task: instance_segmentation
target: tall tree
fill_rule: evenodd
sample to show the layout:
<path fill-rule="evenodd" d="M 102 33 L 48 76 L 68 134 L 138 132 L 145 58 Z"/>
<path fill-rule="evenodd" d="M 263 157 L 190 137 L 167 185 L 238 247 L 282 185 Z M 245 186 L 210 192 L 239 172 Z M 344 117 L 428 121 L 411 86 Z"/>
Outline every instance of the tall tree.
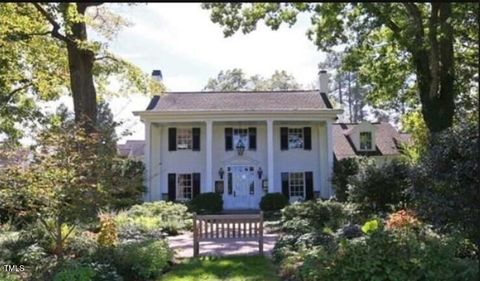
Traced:
<path fill-rule="evenodd" d="M 364 118 L 364 106 L 367 105 L 364 86 L 360 84 L 358 77 L 358 73 L 350 70 L 346 70 L 343 68 L 344 52 L 332 52 L 326 55 L 326 59 L 318 64 L 320 69 L 328 69 L 331 74 L 332 72 L 334 83 L 333 92 L 338 91 L 338 96 L 334 99 L 343 107 L 344 105 L 347 109 L 344 113 L 342 119 L 347 119 L 350 123 L 362 121 Z M 345 94 L 346 99 L 343 98 Z"/>
<path fill-rule="evenodd" d="M 313 26 L 308 32 L 308 36 L 322 51 L 330 51 L 333 46 L 347 44 L 347 55 L 354 55 L 358 64 L 373 62 L 377 68 L 371 69 L 364 74 L 377 88 L 390 93 L 387 97 L 401 94 L 400 89 L 411 80 L 413 73 L 424 120 L 430 132 L 439 132 L 451 126 L 454 114 L 454 101 L 460 90 L 455 83 L 470 83 L 479 79 L 472 75 L 457 75 L 455 64 L 460 64 L 465 67 L 465 63 L 461 59 L 465 50 L 470 50 L 470 56 L 476 57 L 476 62 L 471 62 L 478 67 L 478 25 L 479 3 L 319 3 L 209 3 L 202 6 L 211 11 L 211 20 L 225 27 L 224 32 L 225 36 L 230 36 L 241 29 L 244 34 L 253 31 L 259 21 L 264 20 L 265 24 L 275 30 L 283 23 L 294 25 L 299 13 L 310 13 Z M 473 32 L 464 25 L 473 25 L 477 32 Z M 381 55 L 389 54 L 386 60 Z"/>
<path fill-rule="evenodd" d="M 204 90 L 217 91 L 235 91 L 242 90 L 259 91 L 292 90 L 301 88 L 300 84 L 295 80 L 294 76 L 289 74 L 284 70 L 276 70 L 269 79 L 257 74 L 249 77 L 244 73 L 242 69 L 235 68 L 230 70 L 220 71 L 216 78 L 210 78 L 207 84 L 204 88 Z"/>
<path fill-rule="evenodd" d="M 248 81 L 243 71 L 239 68 L 235 68 L 230 70 L 220 71 L 216 78 L 210 78 L 207 84 L 203 90 L 220 91 L 228 91 L 243 90 L 247 88 Z"/>
<path fill-rule="evenodd" d="M 110 40 L 126 22 L 102 5 L 102 2 L 78 2 L 76 3 L 9 3 L 0 5 L 0 62 L 2 66 L 0 73 L 0 99 L 2 103 L 0 110 L 0 131 L 17 137 L 14 124 L 25 120 L 37 118 L 29 112 L 36 112 L 35 101 L 55 99 L 66 92 L 72 95 L 76 122 L 83 125 L 87 132 L 93 131 L 97 113 L 97 89 L 102 93 L 106 93 L 108 77 L 117 76 L 124 83 L 126 89 L 135 89 L 143 93 L 152 90 L 159 90 L 158 85 L 136 67 L 108 52 L 105 42 L 88 40 L 87 25 L 105 40 Z"/>

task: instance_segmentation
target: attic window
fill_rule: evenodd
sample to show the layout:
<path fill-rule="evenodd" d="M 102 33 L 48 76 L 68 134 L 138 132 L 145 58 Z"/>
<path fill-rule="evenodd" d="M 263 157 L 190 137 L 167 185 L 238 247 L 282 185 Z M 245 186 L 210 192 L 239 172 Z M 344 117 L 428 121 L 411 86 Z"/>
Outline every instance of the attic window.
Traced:
<path fill-rule="evenodd" d="M 370 132 L 360 132 L 360 150 L 372 150 L 372 133 Z"/>

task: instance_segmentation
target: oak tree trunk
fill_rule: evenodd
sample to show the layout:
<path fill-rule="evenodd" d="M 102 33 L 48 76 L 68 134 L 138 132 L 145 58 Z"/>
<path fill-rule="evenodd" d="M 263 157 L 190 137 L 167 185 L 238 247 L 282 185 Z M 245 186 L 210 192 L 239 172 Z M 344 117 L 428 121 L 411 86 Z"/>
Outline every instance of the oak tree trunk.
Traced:
<path fill-rule="evenodd" d="M 70 82 L 74 105 L 75 120 L 77 124 L 79 124 L 89 133 L 95 131 L 95 127 L 97 115 L 97 105 L 96 92 L 93 79 L 93 66 L 95 58 L 93 51 L 81 48 L 77 43 L 79 41 L 69 41 L 67 44 L 69 71 L 70 69 Z M 87 37 L 86 24 L 82 22 L 72 24 L 72 33 L 71 37 L 75 40 L 86 41 Z M 77 2 L 77 10 L 79 14 L 84 15 L 88 6 Z"/>
<path fill-rule="evenodd" d="M 414 13 L 412 15 L 418 22 L 416 27 L 417 31 L 414 40 L 415 44 L 411 48 L 412 57 L 416 68 L 417 82 L 422 109 L 423 118 L 430 132 L 434 133 L 439 132 L 451 127 L 453 121 L 454 111 L 454 92 L 453 33 L 450 21 L 451 3 L 439 3 L 437 4 L 432 4 L 432 13 L 430 18 L 428 36 L 424 35 L 420 17 Z M 438 26 L 441 34 L 436 34 Z"/>

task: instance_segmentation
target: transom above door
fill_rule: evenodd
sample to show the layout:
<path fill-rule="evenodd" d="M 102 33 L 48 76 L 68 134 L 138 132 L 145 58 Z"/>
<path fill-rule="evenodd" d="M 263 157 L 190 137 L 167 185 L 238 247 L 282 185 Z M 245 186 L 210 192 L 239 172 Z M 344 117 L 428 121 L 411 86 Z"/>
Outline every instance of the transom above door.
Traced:
<path fill-rule="evenodd" d="M 250 165 L 233 165 L 226 167 L 226 172 L 225 183 L 226 189 L 223 196 L 224 204 L 224 209 L 258 209 L 260 194 L 260 188 L 255 176 L 255 167 Z"/>

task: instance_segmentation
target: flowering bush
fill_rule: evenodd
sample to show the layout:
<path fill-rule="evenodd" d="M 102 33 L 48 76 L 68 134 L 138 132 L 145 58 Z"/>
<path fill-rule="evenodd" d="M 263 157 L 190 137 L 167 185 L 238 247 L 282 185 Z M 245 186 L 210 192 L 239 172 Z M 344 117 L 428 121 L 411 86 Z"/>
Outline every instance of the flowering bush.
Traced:
<path fill-rule="evenodd" d="M 394 213 L 390 214 L 387 221 L 386 222 L 386 228 L 389 229 L 403 229 L 407 228 L 418 227 L 420 224 L 419 220 L 417 219 L 412 211 L 408 210 L 401 210 Z"/>

